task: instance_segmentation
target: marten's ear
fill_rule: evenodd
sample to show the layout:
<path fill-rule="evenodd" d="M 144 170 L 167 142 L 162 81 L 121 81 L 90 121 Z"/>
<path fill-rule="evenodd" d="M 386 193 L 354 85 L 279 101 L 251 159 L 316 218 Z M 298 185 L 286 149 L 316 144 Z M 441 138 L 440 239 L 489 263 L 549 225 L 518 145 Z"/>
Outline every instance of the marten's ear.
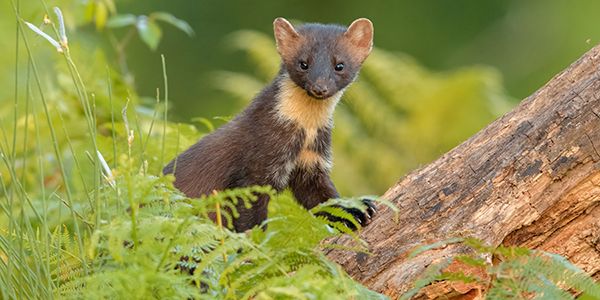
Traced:
<path fill-rule="evenodd" d="M 280 17 L 275 19 L 273 23 L 274 29 L 274 33 L 276 41 L 277 49 L 280 55 L 285 59 L 294 56 L 296 52 L 300 45 L 300 36 L 291 24 L 291 23 L 284 18 Z"/>
<path fill-rule="evenodd" d="M 373 33 L 374 31 L 372 22 L 368 19 L 364 18 L 360 18 L 354 21 L 353 21 L 344 34 L 344 37 L 350 42 L 352 46 L 357 59 L 362 63 L 367 57 L 372 50 L 373 40 Z"/>

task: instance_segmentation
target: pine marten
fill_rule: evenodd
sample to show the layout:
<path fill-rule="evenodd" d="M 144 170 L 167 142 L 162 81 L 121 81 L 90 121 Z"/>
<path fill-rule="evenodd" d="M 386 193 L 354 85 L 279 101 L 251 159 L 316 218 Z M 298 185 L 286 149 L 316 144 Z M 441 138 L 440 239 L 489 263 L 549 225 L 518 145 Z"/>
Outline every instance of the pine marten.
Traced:
<path fill-rule="evenodd" d="M 232 120 L 212 133 L 207 135 L 173 160 L 162 170 L 166 175 L 174 172 L 175 180 L 174 185 L 189 197 L 198 197 L 219 190 L 256 185 L 270 185 L 279 192 L 289 187 L 299 202 L 307 209 L 339 196 L 329 176 L 331 165 L 331 132 L 333 125 L 332 115 L 335 107 L 347 87 L 355 80 L 362 64 L 372 50 L 373 26 L 370 20 L 362 18 L 356 20 L 347 28 L 337 25 L 307 24 L 294 28 L 285 18 L 276 18 L 273 23 L 277 49 L 282 61 L 280 71 L 274 80 L 257 95 L 249 106 Z M 250 209 L 238 204 L 239 217 L 232 221 L 236 231 L 245 231 L 267 219 L 268 197 L 262 195 Z M 359 223 L 366 224 L 374 212 L 374 206 L 369 200 L 363 200 L 368 208 L 365 212 L 356 209 L 344 208 L 354 216 Z"/>

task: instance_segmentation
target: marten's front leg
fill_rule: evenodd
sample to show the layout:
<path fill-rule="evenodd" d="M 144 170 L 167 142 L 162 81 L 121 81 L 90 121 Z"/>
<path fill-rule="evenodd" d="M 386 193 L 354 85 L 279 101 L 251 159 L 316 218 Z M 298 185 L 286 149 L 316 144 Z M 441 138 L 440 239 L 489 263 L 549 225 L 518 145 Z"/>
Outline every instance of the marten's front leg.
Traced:
<path fill-rule="evenodd" d="M 290 179 L 290 187 L 298 202 L 303 205 L 306 209 L 310 209 L 330 199 L 340 197 L 334 185 L 329 176 L 328 172 L 318 167 L 314 167 L 308 169 L 298 168 L 294 170 Z M 364 226 L 368 223 L 375 212 L 375 208 L 373 204 L 370 200 L 364 199 L 363 203 L 368 207 L 364 212 L 355 208 L 340 207 L 354 216 L 357 221 Z M 319 214 L 334 222 L 344 222 L 349 229 L 356 230 L 355 226 L 350 222 L 325 213 Z"/>
<path fill-rule="evenodd" d="M 298 167 L 292 172 L 289 185 L 298 202 L 303 205 L 306 209 L 310 209 L 330 199 L 340 197 L 333 183 L 329 177 L 327 172 L 318 167 L 313 167 L 309 169 L 306 169 Z"/>
<path fill-rule="evenodd" d="M 267 217 L 268 205 L 269 199 L 268 195 L 262 195 L 258 195 L 257 201 L 253 203 L 250 209 L 246 207 L 240 199 L 236 207 L 239 217 L 233 220 L 233 226 L 237 232 L 242 232 L 251 229 L 256 225 L 261 224 Z"/>

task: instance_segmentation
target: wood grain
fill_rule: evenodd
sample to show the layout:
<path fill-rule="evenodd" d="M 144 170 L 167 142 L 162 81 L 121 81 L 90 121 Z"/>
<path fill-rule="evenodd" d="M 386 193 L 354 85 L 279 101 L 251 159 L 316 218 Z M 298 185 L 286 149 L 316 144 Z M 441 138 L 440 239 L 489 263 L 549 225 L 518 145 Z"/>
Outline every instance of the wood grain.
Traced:
<path fill-rule="evenodd" d="M 514 109 L 426 167 L 412 172 L 387 191 L 383 197 L 396 205 L 400 210 L 399 219 L 395 223 L 392 210 L 382 207 L 371 224 L 359 234 L 368 244 L 371 255 L 335 249 L 329 252 L 328 256 L 343 266 L 349 274 L 370 288 L 391 296 L 397 296 L 410 289 L 416 277 L 431 263 L 463 251 L 461 247 L 449 247 L 429 251 L 408 260 L 407 255 L 417 246 L 457 236 L 473 236 L 493 245 L 519 245 L 542 249 L 563 255 L 595 277 L 600 275 L 600 168 L 600 46 L 596 46 Z M 342 237 L 330 242 L 345 246 L 352 246 L 352 238 Z"/>

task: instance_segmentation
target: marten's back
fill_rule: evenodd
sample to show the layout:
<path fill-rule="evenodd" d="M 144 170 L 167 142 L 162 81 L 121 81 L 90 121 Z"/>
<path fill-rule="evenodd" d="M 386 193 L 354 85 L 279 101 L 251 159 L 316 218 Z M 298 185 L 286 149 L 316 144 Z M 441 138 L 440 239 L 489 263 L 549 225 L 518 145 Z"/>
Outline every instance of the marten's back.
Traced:
<path fill-rule="evenodd" d="M 221 128 L 203 138 L 169 163 L 163 170 L 163 174 L 174 174 L 176 179 L 174 185 L 185 194 L 190 197 L 198 197 L 212 192 L 212 190 L 220 190 L 225 188 L 226 183 L 226 179 L 232 171 L 231 168 L 232 157 L 236 156 L 238 151 L 226 140 L 228 128 Z"/>
<path fill-rule="evenodd" d="M 277 84 L 273 84 L 261 92 L 248 107 L 234 119 L 212 133 L 207 135 L 173 160 L 163 170 L 163 174 L 175 174 L 175 180 L 174 185 L 189 197 L 197 197 L 209 194 L 214 190 L 220 190 L 251 185 L 270 185 L 277 189 L 283 189 L 287 183 L 286 174 L 292 171 L 281 168 L 288 161 L 293 161 L 300 150 L 303 140 L 302 130 L 296 125 L 278 119 L 274 105 L 277 95 Z"/>

